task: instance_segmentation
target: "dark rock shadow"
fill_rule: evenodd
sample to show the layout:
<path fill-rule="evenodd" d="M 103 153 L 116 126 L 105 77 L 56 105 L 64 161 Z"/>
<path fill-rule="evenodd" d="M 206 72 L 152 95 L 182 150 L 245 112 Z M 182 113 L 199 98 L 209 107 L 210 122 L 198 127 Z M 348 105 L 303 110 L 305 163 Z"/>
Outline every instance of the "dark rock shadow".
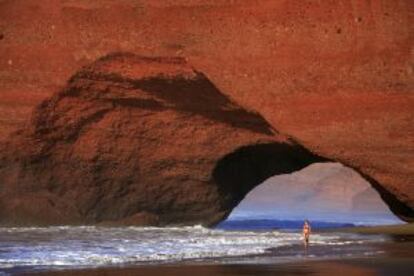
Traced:
<path fill-rule="evenodd" d="M 223 209 L 233 208 L 246 196 L 248 192 L 271 176 L 291 173 L 299 170 L 315 162 L 328 162 L 329 160 L 311 153 L 301 146 L 296 144 L 276 143 L 269 143 L 265 144 L 251 145 L 242 147 L 220 159 L 217 164 L 213 172 L 213 176 L 215 183 L 217 183 L 219 192 L 225 200 Z"/>
<path fill-rule="evenodd" d="M 129 78 L 114 72 L 108 73 L 93 69 L 96 65 L 99 69 L 99 64 L 116 59 L 138 60 L 139 62 L 181 64 L 188 66 L 182 58 L 152 57 L 154 58 L 137 56 L 129 53 L 113 53 L 99 59 L 93 66 L 84 68 L 74 75 L 69 81 L 70 84 L 78 79 L 83 79 L 123 84 L 130 88 L 141 90 L 153 95 L 155 99 L 150 102 L 137 101 L 133 99 L 123 99 L 113 100 L 115 104 L 127 105 L 131 107 L 135 107 L 158 110 L 163 108 L 161 104 L 166 108 L 173 108 L 178 111 L 188 113 L 191 115 L 199 115 L 209 119 L 236 127 L 263 134 L 272 135 L 278 132 L 259 114 L 243 108 L 219 90 L 208 78 L 205 74 L 194 70 L 195 76 L 190 78 L 178 74 L 173 77 L 162 75 L 157 75 L 146 78 L 139 79 Z"/>
<path fill-rule="evenodd" d="M 221 92 L 204 74 L 197 72 L 197 77 L 193 79 L 177 78 L 179 79 L 169 79 L 155 78 L 133 81 L 135 87 L 152 93 L 161 99 L 173 105 L 179 111 L 203 116 L 212 120 L 222 122 L 238 128 L 242 128 L 263 134 L 272 135 L 274 131 L 269 123 L 260 115 L 242 108 L 236 104 L 228 97 Z"/>

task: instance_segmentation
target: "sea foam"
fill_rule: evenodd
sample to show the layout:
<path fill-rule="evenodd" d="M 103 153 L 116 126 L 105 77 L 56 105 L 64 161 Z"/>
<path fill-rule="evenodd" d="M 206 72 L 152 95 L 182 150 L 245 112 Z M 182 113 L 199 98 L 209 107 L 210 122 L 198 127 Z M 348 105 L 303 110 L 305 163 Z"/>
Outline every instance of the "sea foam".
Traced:
<path fill-rule="evenodd" d="M 33 269 L 95 267 L 113 265 L 135 265 L 153 263 L 175 262 L 193 260 L 202 260 L 243 256 L 268 254 L 270 249 L 277 250 L 277 248 L 302 244 L 302 238 L 300 232 L 262 231 L 236 231 L 205 228 L 201 226 L 160 228 L 154 227 L 104 227 L 86 226 L 76 227 L 63 226 L 59 227 L 0 228 L 0 270 L 29 267 Z M 362 243 L 370 241 L 350 236 L 345 238 L 336 234 L 312 234 L 312 245 L 333 245 L 337 246 Z"/>

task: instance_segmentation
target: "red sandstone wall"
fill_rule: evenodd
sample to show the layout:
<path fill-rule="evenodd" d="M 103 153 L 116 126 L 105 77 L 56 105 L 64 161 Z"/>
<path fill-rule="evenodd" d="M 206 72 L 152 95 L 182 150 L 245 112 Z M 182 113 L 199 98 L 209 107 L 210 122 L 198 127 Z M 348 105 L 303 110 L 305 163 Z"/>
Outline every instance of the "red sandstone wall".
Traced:
<path fill-rule="evenodd" d="M 116 51 L 129 51 L 145 55 L 175 55 L 187 57 L 196 68 L 206 73 L 219 88 L 244 106 L 257 110 L 279 130 L 293 136 L 314 151 L 359 169 L 385 185 L 407 203 L 414 207 L 414 119 L 413 35 L 414 2 L 410 0 L 366 1 L 268 1 L 264 0 L 206 1 L 148 1 L 2 0 L 0 6 L 0 132 L 2 138 L 27 118 L 32 107 L 64 84 L 67 78 L 80 67 L 109 52 Z"/>

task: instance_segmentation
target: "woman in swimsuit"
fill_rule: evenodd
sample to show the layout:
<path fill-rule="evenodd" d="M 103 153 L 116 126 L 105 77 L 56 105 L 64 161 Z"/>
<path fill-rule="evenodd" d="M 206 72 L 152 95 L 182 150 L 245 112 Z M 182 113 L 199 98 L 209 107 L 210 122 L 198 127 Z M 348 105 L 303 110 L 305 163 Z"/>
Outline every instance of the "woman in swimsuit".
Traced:
<path fill-rule="evenodd" d="M 309 239 L 311 232 L 311 228 L 310 224 L 308 220 L 305 220 L 303 227 L 303 234 L 305 245 L 308 245 L 309 243 Z"/>

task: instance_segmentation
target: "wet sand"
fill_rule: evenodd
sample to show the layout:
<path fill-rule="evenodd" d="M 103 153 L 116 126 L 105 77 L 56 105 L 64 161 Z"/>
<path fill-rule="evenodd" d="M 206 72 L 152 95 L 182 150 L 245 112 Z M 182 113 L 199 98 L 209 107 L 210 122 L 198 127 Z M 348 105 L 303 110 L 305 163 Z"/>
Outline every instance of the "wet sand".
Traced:
<path fill-rule="evenodd" d="M 191 264 L 128 267 L 75 270 L 39 273 L 41 275 L 75 275 L 79 276 L 86 275 L 142 275 L 153 276 L 170 275 L 174 276 L 183 275 L 195 275 L 199 276 L 216 275 L 307 275 L 371 275 L 396 275 L 400 276 L 409 275 L 414 275 L 414 236 L 395 236 L 392 241 L 380 244 L 379 247 L 384 253 L 376 256 L 322 260 L 303 260 L 284 263 L 250 264 L 219 264 L 203 265 Z"/>

